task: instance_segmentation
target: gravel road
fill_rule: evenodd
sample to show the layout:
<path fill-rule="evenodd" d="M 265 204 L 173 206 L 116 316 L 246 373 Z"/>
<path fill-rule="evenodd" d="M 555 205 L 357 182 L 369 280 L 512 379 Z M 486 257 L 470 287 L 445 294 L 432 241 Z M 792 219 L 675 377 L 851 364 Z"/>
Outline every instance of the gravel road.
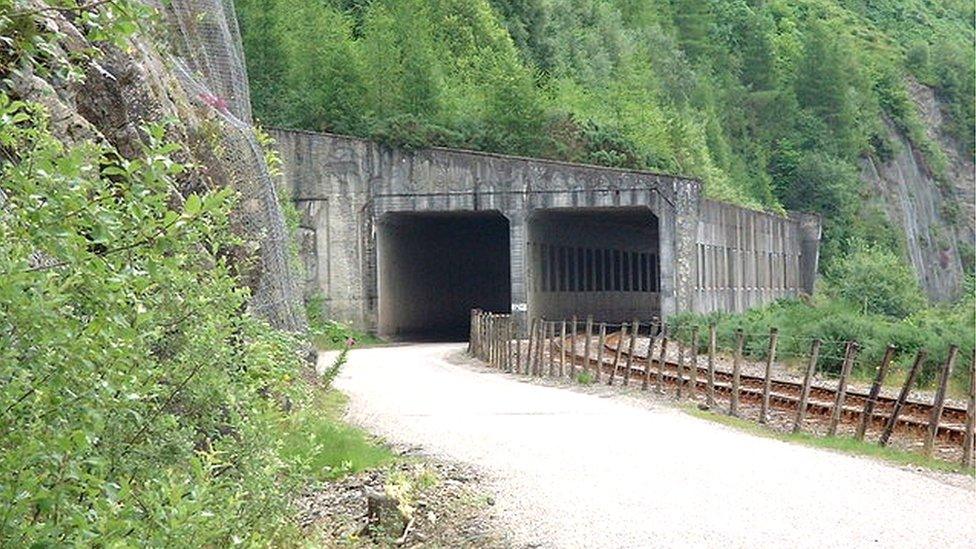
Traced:
<path fill-rule="evenodd" d="M 976 491 L 971 481 L 967 489 L 881 463 L 750 435 L 688 415 L 666 404 L 597 390 L 589 392 L 541 385 L 471 364 L 459 363 L 460 344 L 426 344 L 354 350 L 335 384 L 350 396 L 350 420 L 393 442 L 418 445 L 430 454 L 471 464 L 485 473 L 495 494 L 494 514 L 518 545 L 548 547 L 655 547 L 659 546 L 784 547 L 971 547 L 976 545 Z"/>

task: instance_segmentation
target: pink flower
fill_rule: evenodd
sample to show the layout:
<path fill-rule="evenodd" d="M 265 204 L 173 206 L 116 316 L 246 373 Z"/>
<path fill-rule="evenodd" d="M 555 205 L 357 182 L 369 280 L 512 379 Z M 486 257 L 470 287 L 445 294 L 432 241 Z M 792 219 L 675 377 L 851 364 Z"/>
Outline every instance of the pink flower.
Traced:
<path fill-rule="evenodd" d="M 346 347 L 350 347 L 355 346 L 356 342 L 357 343 L 356 339 L 352 337 L 348 337 L 345 342 Z"/>
<path fill-rule="evenodd" d="M 224 112 L 228 112 L 228 103 L 225 99 L 210 93 L 201 93 L 199 97 L 201 101 L 219 111 Z"/>

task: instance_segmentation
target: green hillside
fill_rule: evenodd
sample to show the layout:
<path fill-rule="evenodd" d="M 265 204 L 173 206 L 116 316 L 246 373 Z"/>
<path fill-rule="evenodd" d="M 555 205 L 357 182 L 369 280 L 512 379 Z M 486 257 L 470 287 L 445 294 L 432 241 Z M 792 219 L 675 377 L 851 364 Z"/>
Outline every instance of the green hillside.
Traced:
<path fill-rule="evenodd" d="M 908 74 L 938 89 L 962 147 L 973 151 L 973 4 L 959 0 L 770 0 L 318 0 L 238 0 L 256 114 L 266 124 L 365 136 L 409 147 L 434 144 L 691 175 L 702 179 L 710 196 L 758 208 L 815 210 L 826 215 L 825 268 L 855 245 L 872 244 L 895 250 L 899 238 L 877 211 L 859 211 L 856 159 L 865 153 L 883 157 L 892 153 L 881 118 L 886 114 L 925 151 L 937 172 L 945 162 L 941 150 L 926 140 L 904 84 Z"/>

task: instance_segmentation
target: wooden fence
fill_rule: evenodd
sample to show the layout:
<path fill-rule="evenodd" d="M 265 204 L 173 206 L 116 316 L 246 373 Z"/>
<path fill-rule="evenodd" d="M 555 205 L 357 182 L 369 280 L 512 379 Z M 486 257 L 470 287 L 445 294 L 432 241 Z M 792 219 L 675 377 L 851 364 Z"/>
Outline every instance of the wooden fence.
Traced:
<path fill-rule="evenodd" d="M 592 317 L 563 320 L 529 319 L 527 327 L 528 338 L 522 339 L 512 316 L 472 309 L 468 352 L 501 371 L 536 377 L 565 377 L 584 382 L 630 385 L 636 375 L 641 389 L 664 393 L 667 387 L 673 385 L 677 399 L 703 399 L 706 406 L 718 407 L 717 394 L 728 395 L 728 414 L 740 417 L 742 397 L 759 404 L 758 422 L 767 423 L 773 406 L 792 410 L 792 433 L 800 432 L 811 411 L 828 418 L 827 436 L 835 436 L 842 421 L 855 424 L 854 437 L 863 441 L 871 424 L 880 427 L 879 445 L 886 446 L 897 427 L 916 428 L 924 439 L 923 452 L 931 457 L 938 440 L 961 443 L 963 465 L 973 468 L 974 418 L 976 403 L 976 372 L 971 372 L 967 408 L 946 407 L 946 391 L 959 354 L 957 346 L 950 346 L 946 361 L 941 365 L 936 393 L 931 403 L 911 401 L 910 394 L 927 355 L 925 350 L 918 351 L 897 398 L 881 397 L 881 391 L 896 349 L 888 346 L 867 393 L 850 393 L 847 385 L 860 347 L 855 341 L 846 342 L 841 360 L 835 388 L 813 385 L 818 364 L 824 357 L 821 339 L 809 340 L 802 383 L 774 378 L 773 371 L 781 336 L 774 327 L 766 334 L 747 334 L 736 330 L 730 350 L 732 357 L 731 373 L 716 370 L 717 336 L 714 324 L 705 331 L 707 360 L 705 368 L 699 366 L 699 326 L 687 326 L 682 334 L 673 334 L 656 318 L 646 322 L 636 319 L 624 324 L 595 323 Z M 747 338 L 762 337 L 763 375 L 747 376 L 742 373 Z M 639 339 L 646 339 L 649 347 L 643 357 L 637 347 Z M 668 348 L 677 349 L 677 361 L 668 360 Z M 944 415 L 958 423 L 943 425 Z M 813 402 L 813 393 L 826 402 Z M 976 355 L 969 368 L 976 368 Z"/>

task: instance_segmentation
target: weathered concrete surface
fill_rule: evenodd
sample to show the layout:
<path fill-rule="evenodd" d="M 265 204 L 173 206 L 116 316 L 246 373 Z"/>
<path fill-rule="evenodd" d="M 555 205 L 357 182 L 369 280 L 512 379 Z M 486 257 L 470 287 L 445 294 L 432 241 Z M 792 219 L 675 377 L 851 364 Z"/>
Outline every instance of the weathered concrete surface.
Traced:
<path fill-rule="evenodd" d="M 755 436 L 687 415 L 647 394 L 619 395 L 602 385 L 578 389 L 547 387 L 478 367 L 453 363 L 463 346 L 438 344 L 354 350 L 335 384 L 350 397 L 349 419 L 388 440 L 421 448 L 427 453 L 471 464 L 485 471 L 496 495 L 492 513 L 512 529 L 516 546 L 571 548 L 704 547 L 970 547 L 976 536 L 976 499 L 971 479 L 963 477 L 953 484 L 875 461 Z"/>
<path fill-rule="evenodd" d="M 611 295 L 601 302 L 607 315 L 630 317 L 631 312 L 611 303 L 625 299 L 647 309 L 642 317 L 670 315 L 680 310 L 739 310 L 782 296 L 812 291 L 820 220 L 799 214 L 782 217 L 703 200 L 699 181 L 652 173 L 438 148 L 406 152 L 361 139 L 291 130 L 274 130 L 284 165 L 284 184 L 302 213 L 303 243 L 307 291 L 323 293 L 328 315 L 372 331 L 385 324 L 380 317 L 377 249 L 378 227 L 389 214 L 494 211 L 507 218 L 509 226 L 511 304 L 507 307 L 519 318 L 534 311 L 565 312 L 594 300 L 586 286 L 551 295 L 530 291 L 529 284 L 543 268 L 540 254 L 528 255 L 529 250 L 555 235 L 530 229 L 535 212 L 573 211 L 583 215 L 576 227 L 563 226 L 563 232 L 573 238 L 562 245 L 577 248 L 588 265 L 605 249 L 630 254 L 638 276 L 651 275 L 654 279 L 624 298 Z M 646 211 L 647 225 L 631 232 L 615 247 L 586 239 L 587 227 L 606 221 L 605 213 L 613 208 Z M 744 252 L 733 256 L 739 278 L 720 281 L 714 257 L 732 257 L 727 250 Z M 788 273 L 779 279 L 749 265 L 760 260 Z M 700 253 L 707 244 L 710 255 Z M 647 267 L 653 254 L 655 267 Z"/>

